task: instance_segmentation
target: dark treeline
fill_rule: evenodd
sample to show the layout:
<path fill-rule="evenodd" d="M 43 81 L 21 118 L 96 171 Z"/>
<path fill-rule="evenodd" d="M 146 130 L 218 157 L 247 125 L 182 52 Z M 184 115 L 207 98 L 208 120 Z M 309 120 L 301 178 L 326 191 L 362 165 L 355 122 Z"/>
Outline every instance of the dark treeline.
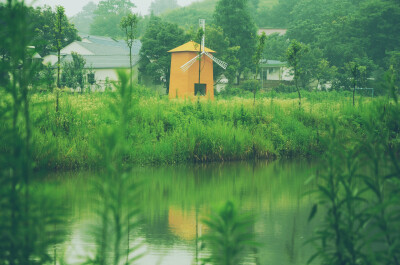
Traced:
<path fill-rule="evenodd" d="M 182 44 L 191 39 L 196 39 L 199 18 L 205 18 L 208 26 L 206 37 L 207 47 L 216 50 L 219 58 L 228 63 L 228 68 L 224 73 L 231 85 L 236 84 L 242 79 L 252 79 L 256 73 L 254 58 L 258 41 L 257 36 L 257 28 L 284 28 L 288 30 L 286 35 L 273 34 L 267 37 L 261 59 L 274 60 L 288 62 L 288 48 L 292 41 L 296 40 L 304 45 L 304 54 L 298 60 L 298 72 L 296 89 L 332 88 L 338 90 L 346 89 L 355 91 L 355 87 L 373 87 L 376 93 L 384 93 L 382 87 L 385 72 L 392 66 L 397 72 L 400 64 L 400 20 L 400 8 L 398 2 L 394 0 L 325 1 L 295 0 L 241 0 L 227 1 L 207 0 L 193 3 L 185 7 L 177 7 L 176 1 L 161 0 L 153 2 L 150 8 L 152 15 L 143 16 L 139 18 L 136 36 L 145 43 L 141 54 L 153 59 L 151 64 L 145 61 L 141 62 L 141 76 L 168 87 L 168 73 L 167 66 L 169 62 L 167 50 L 177 47 L 178 41 L 168 41 L 168 35 L 176 35 Z M 134 8 L 134 3 L 124 0 L 105 0 L 98 4 L 90 3 L 79 14 L 72 18 L 80 30 L 93 34 L 122 38 L 123 33 L 116 22 Z M 214 80 L 218 81 L 222 70 L 215 68 Z M 150 43 L 161 46 L 151 52 L 146 44 Z M 174 27 L 180 27 L 180 32 L 177 36 Z M 162 19 L 155 23 L 155 15 Z M 164 34 L 154 34 L 159 29 Z M 106 8 L 113 3 L 115 8 Z"/>
<path fill-rule="evenodd" d="M 56 10 L 46 6 L 44 7 L 26 7 L 25 11 L 27 16 L 26 18 L 27 22 L 32 26 L 33 39 L 30 45 L 35 46 L 35 50 L 42 57 L 49 54 L 51 52 L 56 52 L 56 30 L 55 26 L 56 16 Z M 64 36 L 61 42 L 62 47 L 63 47 L 76 40 L 80 39 L 76 32 L 78 32 L 74 25 L 70 23 L 64 14 L 62 21 L 63 32 Z M 1 35 L 6 34 L 6 32 L 9 28 L 9 21 L 6 20 L 7 16 L 6 4 L 0 2 L 0 25 L 1 23 L 0 32 Z M 7 50 L 6 52 L 3 47 L 1 56 L 7 56 Z"/>

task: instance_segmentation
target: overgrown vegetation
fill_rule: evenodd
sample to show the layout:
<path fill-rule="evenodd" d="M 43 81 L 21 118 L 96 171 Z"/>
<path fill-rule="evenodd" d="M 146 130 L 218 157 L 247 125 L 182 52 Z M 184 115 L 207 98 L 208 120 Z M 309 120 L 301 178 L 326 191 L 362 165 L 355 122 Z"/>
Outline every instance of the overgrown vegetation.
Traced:
<path fill-rule="evenodd" d="M 94 257 L 89 257 L 88 262 L 99 264 L 129 264 L 139 257 L 134 253 L 138 246 L 131 242 L 131 230 L 136 228 L 141 215 L 137 180 L 129 177 L 132 164 L 172 164 L 182 162 L 199 162 L 325 155 L 325 165 L 317 180 L 317 193 L 320 199 L 310 213 L 310 220 L 318 213 L 318 205 L 328 210 L 323 213 L 323 223 L 312 241 L 316 247 L 316 253 L 310 260 L 317 258 L 324 264 L 400 264 L 400 217 L 399 213 L 400 171 L 399 159 L 400 137 L 400 107 L 398 103 L 399 74 L 399 53 L 395 50 L 397 41 L 389 33 L 398 33 L 397 22 L 391 22 L 399 10 L 393 1 L 361 1 L 358 5 L 344 1 L 344 17 L 354 14 L 356 19 L 334 21 L 341 27 L 352 29 L 359 23 L 372 26 L 374 20 L 364 18 L 355 7 L 379 16 L 377 9 L 382 8 L 387 24 L 396 26 L 385 32 L 387 36 L 373 41 L 357 54 L 358 58 L 351 56 L 361 38 L 351 45 L 337 46 L 323 45 L 320 40 L 330 40 L 328 36 L 314 41 L 299 33 L 292 24 L 289 33 L 311 43 L 310 57 L 317 60 L 299 62 L 309 47 L 294 41 L 287 48 L 287 58 L 294 71 L 296 91 L 301 105 L 300 80 L 304 88 L 315 78 L 322 84 L 336 71 L 323 56 L 334 60 L 333 65 L 341 67 L 342 75 L 336 75 L 342 85 L 349 82 L 353 89 L 352 96 L 348 93 L 303 91 L 303 104 L 298 109 L 294 93 L 284 94 L 274 91 L 259 93 L 256 102 L 257 81 L 251 80 L 243 83 L 242 90 L 253 92 L 253 100 L 241 90 L 243 97 L 217 98 L 216 102 L 201 99 L 173 100 L 151 93 L 145 88 L 132 83 L 132 76 L 119 72 L 119 81 L 114 83 L 117 91 L 92 94 L 46 93 L 38 93 L 36 79 L 38 65 L 34 63 L 32 45 L 35 39 L 28 15 L 30 10 L 22 2 L 10 0 L 1 5 L 1 28 L 0 125 L 0 262 L 7 264 L 43 264 L 58 261 L 56 244 L 63 240 L 63 208 L 50 200 L 48 194 L 35 192 L 33 182 L 39 180 L 37 170 L 101 167 L 104 171 L 96 183 L 98 228 L 93 232 L 97 247 Z M 245 0 L 221 1 L 216 6 L 215 20 L 224 30 L 220 36 L 214 31 L 217 40 L 229 46 L 228 52 L 237 55 L 236 69 L 230 74 L 240 74 L 252 69 L 259 60 L 262 48 L 258 51 L 252 64 L 255 29 L 248 12 Z M 238 264 L 253 235 L 250 229 L 254 221 L 240 216 L 230 202 L 219 213 L 212 215 L 206 222 L 211 233 L 204 238 L 211 248 L 211 256 L 204 261 L 216 264 Z M 177 46 L 172 42 L 188 36 L 174 24 L 161 23 L 158 18 L 152 16 L 141 55 L 148 60 L 141 70 L 152 72 L 154 80 L 168 76 L 170 58 L 165 56 L 165 50 Z M 367 98 L 354 96 L 356 87 L 376 65 L 382 66 L 389 64 L 382 86 L 391 97 Z M 127 0 L 118 2 L 101 1 L 95 20 L 100 25 L 108 25 L 101 8 L 116 22 L 126 9 L 134 6 Z M 57 7 L 57 15 L 52 23 L 59 58 L 66 25 L 63 7 Z M 72 73 L 65 64 L 63 75 L 69 75 L 67 79 L 83 89 L 83 72 Z M 230 28 L 229 13 L 246 20 Z M 299 1 L 290 14 L 303 14 L 304 1 Z M 73 53 L 75 66 L 70 69 L 83 69 L 83 60 Z M 52 87 L 51 69 L 46 69 L 47 87 Z M 384 44 L 389 56 L 383 59 L 382 50 L 377 50 L 378 44 Z M 327 9 L 337 11 L 339 1 L 333 1 Z M 318 78 L 310 73 L 317 61 Z M 332 29 L 323 23 L 324 34 L 332 33 Z M 287 248 L 293 257 L 294 238 Z M 130 26 L 132 31 L 136 20 L 132 16 Z M 134 34 L 127 34 L 127 42 L 132 41 Z M 56 85 L 60 86 L 60 64 Z M 156 47 L 152 57 L 145 53 Z M 302 27 L 320 34 L 319 29 Z M 312 8 L 322 11 L 323 5 Z M 344 54 L 338 60 L 334 54 Z M 54 251 L 51 257 L 50 246 Z"/>
<path fill-rule="evenodd" d="M 318 208 L 324 208 L 323 223 L 318 229 L 312 241 L 316 246 L 316 254 L 311 257 L 310 261 L 316 258 L 324 264 L 400 264 L 400 246 L 399 242 L 400 234 L 400 216 L 398 210 L 400 203 L 399 193 L 400 189 L 400 169 L 398 159 L 398 149 L 391 140 L 394 134 L 399 134 L 399 122 L 397 118 L 400 112 L 400 108 L 397 102 L 382 102 L 375 110 L 375 115 L 368 115 L 362 119 L 366 128 L 363 138 L 351 139 L 354 144 L 350 147 L 346 144 L 349 140 L 341 139 L 342 129 L 332 120 L 329 142 L 322 169 L 322 174 L 318 175 L 318 187 L 316 191 L 320 198 L 310 215 L 310 219 L 314 216 Z"/>
<path fill-rule="evenodd" d="M 94 187 L 96 191 L 96 202 L 98 225 L 93 232 L 94 240 L 96 247 L 94 258 L 88 260 L 91 263 L 103 265 L 112 264 L 117 265 L 122 264 L 131 264 L 143 254 L 136 253 L 140 243 L 131 239 L 132 233 L 138 226 L 141 217 L 140 202 L 138 199 L 138 180 L 133 177 L 131 173 L 131 166 L 124 163 L 124 157 L 127 155 L 128 147 L 126 140 L 129 133 L 127 125 L 132 115 L 132 105 L 137 103 L 132 97 L 132 87 L 130 83 L 129 75 L 119 70 L 118 75 L 121 83 L 116 86 L 116 93 L 112 94 L 115 100 L 109 107 L 111 117 L 118 121 L 119 126 L 114 126 L 110 127 L 104 126 L 101 128 L 99 141 L 93 144 L 97 152 L 100 156 L 101 163 L 105 166 L 105 170 L 94 183 Z"/>
<path fill-rule="evenodd" d="M 321 153 L 326 147 L 324 140 L 328 134 L 328 117 L 332 116 L 346 133 L 342 137 L 349 139 L 360 137 L 366 128 L 360 117 L 374 114 L 384 99 L 357 98 L 357 108 L 352 108 L 351 95 L 332 92 L 315 93 L 303 91 L 303 109 L 296 107 L 296 94 L 260 93 L 257 102 L 253 105 L 252 94 L 248 93 L 249 99 L 234 98 L 211 101 L 170 100 L 149 95 L 145 97 L 146 89 L 135 86 L 134 93 L 141 94 L 135 115 L 129 116 L 127 140 L 129 147 L 125 162 L 135 163 L 170 164 L 181 162 L 196 162 L 238 160 L 254 158 L 307 157 Z M 61 168 L 98 167 L 101 163 L 95 151 L 90 147 L 91 143 L 99 140 L 99 130 L 104 126 L 110 127 L 119 126 L 119 122 L 112 117 L 106 106 L 114 101 L 109 93 L 95 93 L 82 95 L 70 94 L 62 94 L 59 115 L 53 112 L 53 94 L 37 94 L 32 97 L 32 101 L 41 105 L 32 115 L 33 121 L 38 124 L 32 135 L 38 145 L 33 154 L 38 167 Z M 44 147 L 49 143 L 57 146 L 57 153 L 46 159 L 48 152 Z M 396 133 L 392 140 L 394 145 L 398 146 Z M 40 119 L 44 114 L 48 119 Z"/>
<path fill-rule="evenodd" d="M 50 247 L 54 246 L 62 240 L 63 236 L 61 227 L 65 225 L 65 220 L 63 216 L 66 212 L 64 208 L 55 201 L 49 201 L 45 199 L 51 193 L 37 193 L 32 182 L 39 180 L 38 175 L 34 170 L 34 161 L 31 156 L 34 151 L 33 128 L 31 113 L 32 109 L 30 86 L 36 72 L 36 66 L 32 61 L 33 51 L 27 47 L 33 42 L 32 29 L 28 19 L 28 8 L 21 2 L 9 0 L 4 7 L 2 19 L 7 22 L 7 27 L 1 29 L 8 32 L 0 38 L 0 46 L 7 52 L 7 56 L 2 58 L 0 66 L 0 72 L 6 73 L 7 78 L 0 85 L 1 102 L 0 107 L 1 126 L 0 141 L 2 145 L 0 155 L 0 260 L 1 264 L 44 264 L 56 259 L 56 249 L 51 256 Z"/>

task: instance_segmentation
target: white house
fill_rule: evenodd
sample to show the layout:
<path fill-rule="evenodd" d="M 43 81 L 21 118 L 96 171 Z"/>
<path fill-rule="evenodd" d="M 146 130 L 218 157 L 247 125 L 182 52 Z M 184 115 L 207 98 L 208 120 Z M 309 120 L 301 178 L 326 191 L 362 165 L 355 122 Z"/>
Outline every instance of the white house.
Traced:
<path fill-rule="evenodd" d="M 130 65 L 129 58 L 129 48 L 124 40 L 116 40 L 108 37 L 104 37 L 88 35 L 81 35 L 82 41 L 76 41 L 68 45 L 61 50 L 61 64 L 64 62 L 72 61 L 71 53 L 74 52 L 80 54 L 86 61 L 85 68 L 93 70 L 97 87 L 103 90 L 107 82 L 117 80 L 116 69 L 129 69 Z M 135 67 L 139 61 L 139 52 L 141 47 L 141 43 L 139 40 L 135 40 L 132 47 L 132 62 Z M 43 58 L 43 63 L 46 64 L 50 63 L 55 69 L 57 66 L 57 55 L 53 53 Z"/>
<path fill-rule="evenodd" d="M 287 31 L 287 29 L 281 28 L 259 28 L 258 31 L 258 35 L 260 35 L 264 32 L 267 36 L 277 33 L 281 36 L 285 35 Z"/>
<path fill-rule="evenodd" d="M 291 69 L 288 67 L 286 62 L 282 62 L 277 60 L 269 60 L 264 59 L 260 60 L 260 74 L 259 78 L 262 80 L 263 86 L 263 87 L 267 87 L 274 86 L 280 83 L 289 83 L 294 80 L 293 79 L 293 75 Z"/>

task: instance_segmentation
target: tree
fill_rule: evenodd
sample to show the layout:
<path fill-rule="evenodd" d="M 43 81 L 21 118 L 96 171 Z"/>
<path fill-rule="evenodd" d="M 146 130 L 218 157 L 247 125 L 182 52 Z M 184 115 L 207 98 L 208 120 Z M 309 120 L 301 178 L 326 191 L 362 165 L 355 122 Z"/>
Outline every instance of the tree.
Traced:
<path fill-rule="evenodd" d="M 181 8 L 174 9 L 160 15 L 162 19 L 168 22 L 177 24 L 182 27 L 188 30 L 192 27 L 197 27 L 200 19 L 205 19 L 208 26 L 212 20 L 213 14 L 216 4 L 216 0 L 204 0 L 202 1 L 196 1 L 189 5 Z"/>
<path fill-rule="evenodd" d="M 171 55 L 167 52 L 170 50 L 185 43 L 188 39 L 182 30 L 177 25 L 162 21 L 161 19 L 155 16 L 151 16 L 148 26 L 142 40 L 142 46 L 140 52 L 141 59 L 139 67 L 139 71 L 143 75 L 151 77 L 156 82 L 162 81 L 165 82 L 167 95 L 169 91 L 170 68 L 171 62 Z"/>
<path fill-rule="evenodd" d="M 79 31 L 79 32 L 88 33 L 90 32 L 90 25 L 92 24 L 94 17 L 94 13 L 97 8 L 97 5 L 93 2 L 91 1 L 84 6 L 80 12 L 71 18 L 71 22 L 73 22 L 75 26 Z"/>
<path fill-rule="evenodd" d="M 43 84 L 45 84 L 48 90 L 49 91 L 53 91 L 53 86 L 55 82 L 55 76 L 54 78 L 55 72 L 51 64 L 50 63 L 44 66 L 43 66 L 42 70 L 40 73 Z"/>
<path fill-rule="evenodd" d="M 149 9 L 150 13 L 153 13 L 154 15 L 158 15 L 162 13 L 179 7 L 176 0 L 154 0 L 156 1 L 152 2 Z"/>
<path fill-rule="evenodd" d="M 264 48 L 266 37 L 265 33 L 263 32 L 261 36 L 258 37 L 259 41 L 259 42 L 256 53 L 254 54 L 253 58 L 256 69 L 254 80 L 248 80 L 244 83 L 243 84 L 243 88 L 247 90 L 249 90 L 253 92 L 254 98 L 253 105 L 255 105 L 255 100 L 256 94 L 261 88 L 260 82 L 257 80 L 261 56 L 264 49 Z"/>
<path fill-rule="evenodd" d="M 120 25 L 123 30 L 124 30 L 125 34 L 125 40 L 129 48 L 130 52 L 129 54 L 130 58 L 130 86 L 132 90 L 133 83 L 133 79 L 132 81 L 133 76 L 132 63 L 132 47 L 135 37 L 136 30 L 138 21 L 136 14 L 128 14 L 128 15 L 122 18 Z"/>
<path fill-rule="evenodd" d="M 47 6 L 43 7 L 26 7 L 26 18 L 29 24 L 32 25 L 32 36 L 31 45 L 36 47 L 35 49 L 42 57 L 47 55 L 51 52 L 57 52 L 57 47 L 56 29 L 55 25 L 57 20 L 57 10 L 54 10 Z M 68 20 L 64 12 L 61 21 L 63 32 L 63 37 L 61 40 L 61 46 L 64 47 L 72 42 L 76 40 L 80 40 L 77 29 Z M 4 18 L 6 9 L 0 2 L 0 17 Z M 0 47 L 0 58 L 4 53 L 4 47 Z M 6 26 L 5 22 L 1 23 L 0 27 L 4 30 Z"/>
<path fill-rule="evenodd" d="M 263 52 L 263 56 L 265 59 L 274 60 L 285 61 L 286 59 L 286 51 L 289 45 L 289 41 L 286 36 L 281 36 L 277 33 L 273 33 L 275 34 L 268 35 L 265 42 L 265 47 Z"/>
<path fill-rule="evenodd" d="M 325 59 L 320 59 L 318 62 L 317 66 L 314 70 L 313 75 L 317 82 L 316 89 L 321 85 L 321 87 L 323 86 L 330 81 L 336 76 L 337 72 L 337 68 L 334 66 L 330 67 L 329 62 Z"/>
<path fill-rule="evenodd" d="M 37 192 L 33 184 L 39 180 L 35 172 L 33 136 L 37 119 L 32 119 L 32 113 L 37 113 L 36 104 L 32 104 L 31 97 L 32 87 L 31 89 L 32 79 L 36 78 L 36 65 L 32 60 L 33 50 L 28 47 L 33 45 L 34 30 L 28 16 L 29 8 L 25 6 L 24 1 L 9 0 L 5 3 L 0 3 L 0 8 L 3 12 L 0 17 L 0 47 L 6 51 L 6 58 L 0 58 L 0 74 L 6 73 L 9 77 L 5 84 L 0 84 L 1 102 L 0 112 L 1 120 L 1 126 L 0 141 L 1 145 L 0 160 L 0 207 L 1 211 L 0 218 L 0 259 L 2 264 L 37 264 L 54 263 L 49 253 L 50 248 L 62 242 L 61 238 L 63 234 L 59 227 L 65 226 L 60 205 L 56 205 L 56 201 L 45 197 L 49 193 Z M 58 226 L 58 230 L 53 228 Z"/>
<path fill-rule="evenodd" d="M 259 81 L 255 79 L 251 80 L 247 80 L 245 81 L 240 85 L 241 89 L 249 91 L 253 93 L 254 101 L 253 100 L 253 105 L 255 105 L 255 101 L 256 93 L 261 89 L 261 85 Z"/>
<path fill-rule="evenodd" d="M 400 51 L 393 51 L 388 53 L 388 57 L 389 57 L 388 61 L 387 66 L 390 70 L 391 67 L 393 69 L 391 70 L 396 77 L 397 75 L 397 85 L 400 86 Z"/>
<path fill-rule="evenodd" d="M 293 68 L 294 79 L 297 92 L 298 92 L 299 102 L 299 107 L 301 107 L 301 95 L 299 87 L 298 82 L 303 71 L 301 67 L 301 60 L 305 53 L 307 53 L 309 49 L 306 45 L 295 40 L 292 40 L 292 41 L 289 46 L 286 53 L 286 57 L 288 62 L 288 65 Z"/>
<path fill-rule="evenodd" d="M 104 0 L 99 2 L 97 9 L 94 12 L 95 16 L 93 22 L 90 27 L 90 33 L 94 35 L 107 36 L 115 38 L 125 36 L 120 26 L 121 19 L 126 15 L 132 12 L 132 8 L 136 6 L 129 0 Z"/>
<path fill-rule="evenodd" d="M 254 65 L 252 60 L 256 45 L 256 27 L 250 15 L 247 4 L 247 0 L 220 0 L 217 4 L 214 14 L 214 20 L 216 25 L 221 27 L 225 35 L 228 39 L 231 47 L 239 46 L 238 58 L 240 62 L 238 73 L 239 77 L 245 68 L 254 69 Z"/>
<path fill-rule="evenodd" d="M 69 22 L 64 11 L 61 16 L 62 17 L 58 17 L 58 13 L 57 8 L 54 12 L 50 7 L 38 7 L 36 8 L 29 8 L 29 18 L 34 28 L 34 35 L 33 44 L 37 52 L 42 56 L 48 55 L 51 52 L 57 51 L 58 40 L 60 42 L 60 46 L 64 47 L 72 42 L 76 40 L 80 40 L 80 37 L 78 36 L 78 32 L 74 25 Z M 63 32 L 60 40 L 57 39 L 57 28 L 52 26 L 56 23 L 59 18 Z"/>
<path fill-rule="evenodd" d="M 85 82 L 85 77 L 86 71 L 84 67 L 85 67 L 86 62 L 84 58 L 80 55 L 76 53 L 73 52 L 71 53 L 72 57 L 72 61 L 63 63 L 63 71 L 61 81 L 62 79 L 62 85 L 65 86 L 75 89 L 80 86 L 81 92 L 82 93 L 83 93 Z"/>
<path fill-rule="evenodd" d="M 260 60 L 263 53 L 266 40 L 266 34 L 263 32 L 261 36 L 258 37 L 259 42 L 258 45 L 256 52 L 253 57 L 254 63 L 256 65 L 256 69 L 255 78 L 256 79 L 258 75 L 259 69 Z"/>
<path fill-rule="evenodd" d="M 304 53 L 300 59 L 299 65 L 299 69 L 303 70 L 299 73 L 299 83 L 302 88 L 307 89 L 311 89 L 310 84 L 311 82 L 315 81 L 315 72 L 318 66 L 319 61 L 323 58 L 322 52 L 323 51 L 318 48 L 310 48 L 307 44 L 306 46 L 307 50 Z"/>
<path fill-rule="evenodd" d="M 353 107 L 355 104 L 355 90 L 358 84 L 360 83 L 365 79 L 366 67 L 361 65 L 357 62 L 351 61 L 345 65 L 346 71 L 348 75 L 349 79 L 350 78 L 353 89 Z"/>
<path fill-rule="evenodd" d="M 291 11 L 296 5 L 298 1 L 296 0 L 279 0 L 277 4 L 271 7 L 271 3 L 268 1 L 262 1 L 259 5 L 258 12 L 254 13 L 256 15 L 256 19 L 257 25 L 265 27 L 267 26 L 270 27 L 287 28 L 291 19 Z"/>
<path fill-rule="evenodd" d="M 62 47 L 62 43 L 61 43 L 63 38 L 62 33 L 63 35 L 63 27 L 62 22 L 65 15 L 64 12 L 64 8 L 61 6 L 57 6 L 57 14 L 55 24 L 55 37 L 56 41 L 57 57 L 58 57 L 57 64 L 57 84 L 56 103 L 56 112 L 58 112 L 59 106 L 59 93 L 58 89 L 61 87 L 60 80 L 60 71 L 61 63 L 60 52 Z"/>

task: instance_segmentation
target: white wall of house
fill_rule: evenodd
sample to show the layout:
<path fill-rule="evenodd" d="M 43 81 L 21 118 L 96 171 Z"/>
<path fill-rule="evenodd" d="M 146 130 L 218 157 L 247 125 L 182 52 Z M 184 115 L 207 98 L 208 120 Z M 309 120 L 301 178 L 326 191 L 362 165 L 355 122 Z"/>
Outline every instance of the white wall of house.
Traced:
<path fill-rule="evenodd" d="M 111 81 L 116 81 L 118 80 L 117 69 L 92 69 L 95 74 L 96 86 L 96 90 L 100 91 L 104 91 L 104 90 L 107 85 L 107 81 L 111 83 L 108 84 L 112 87 Z M 133 66 L 133 81 L 137 80 L 137 72 L 138 74 L 137 66 Z M 127 68 L 128 69 L 123 69 L 128 73 L 129 73 L 129 69 Z"/>
<path fill-rule="evenodd" d="M 262 69 L 264 77 L 265 76 L 266 76 L 266 80 L 276 81 L 281 80 L 287 81 L 291 81 L 293 80 L 293 76 L 291 73 L 291 72 L 290 68 L 284 67 L 271 67 L 269 68 L 264 68 Z"/>
<path fill-rule="evenodd" d="M 277 33 L 281 36 L 285 35 L 287 31 L 287 29 L 282 29 L 278 28 L 272 29 L 264 28 L 260 28 L 258 31 L 258 35 L 260 35 L 264 32 L 267 36 L 272 35 L 272 34 Z"/>
<path fill-rule="evenodd" d="M 105 82 L 107 78 L 111 81 L 119 80 L 118 79 L 118 75 L 117 77 L 116 69 L 94 69 L 96 82 Z"/>
<path fill-rule="evenodd" d="M 44 57 L 43 58 L 43 64 L 48 65 L 46 64 L 51 63 L 51 65 L 54 65 L 58 60 L 58 56 L 56 55 L 48 55 Z"/>
<path fill-rule="evenodd" d="M 61 50 L 61 54 L 70 54 L 73 52 L 75 52 L 81 55 L 94 55 L 94 54 L 85 48 L 80 45 L 76 42 L 73 42 L 65 47 Z"/>

